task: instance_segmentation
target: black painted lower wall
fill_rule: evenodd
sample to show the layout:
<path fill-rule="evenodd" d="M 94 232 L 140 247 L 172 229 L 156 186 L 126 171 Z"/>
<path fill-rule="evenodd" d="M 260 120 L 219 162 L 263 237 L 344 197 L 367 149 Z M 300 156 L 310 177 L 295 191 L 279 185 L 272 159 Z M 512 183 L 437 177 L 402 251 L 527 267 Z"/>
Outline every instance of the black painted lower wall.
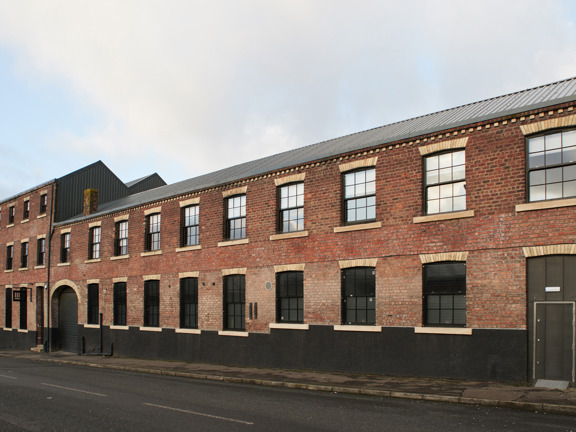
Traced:
<path fill-rule="evenodd" d="M 28 350 L 31 348 L 36 346 L 36 331 L 32 331 L 22 332 L 15 329 L 9 330 L 0 330 L 0 349 L 23 350 Z"/>
<path fill-rule="evenodd" d="M 416 334 L 413 328 L 384 328 L 378 333 L 336 331 L 330 326 L 311 326 L 308 331 L 277 329 L 272 329 L 270 334 L 251 333 L 248 337 L 223 336 L 214 331 L 204 331 L 200 334 L 188 334 L 176 333 L 174 329 L 164 329 L 160 332 L 141 331 L 136 326 L 126 330 L 112 330 L 108 327 L 103 327 L 103 351 L 108 353 L 112 342 L 114 355 L 257 367 L 335 371 L 410 376 L 437 377 L 518 382 L 527 382 L 527 332 L 520 330 L 492 330 L 474 329 L 472 336 L 423 334 Z M 86 353 L 100 352 L 100 331 L 79 326 L 79 350 L 84 349 Z"/>

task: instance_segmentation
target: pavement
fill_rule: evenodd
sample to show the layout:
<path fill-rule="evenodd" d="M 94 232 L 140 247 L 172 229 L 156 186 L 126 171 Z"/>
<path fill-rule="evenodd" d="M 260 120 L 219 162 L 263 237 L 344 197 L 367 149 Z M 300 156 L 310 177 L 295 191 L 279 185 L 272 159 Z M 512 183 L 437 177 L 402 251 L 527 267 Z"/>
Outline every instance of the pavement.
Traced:
<path fill-rule="evenodd" d="M 521 385 L 508 383 L 390 376 L 331 372 L 253 368 L 189 362 L 133 358 L 113 356 L 81 355 L 63 352 L 46 353 L 42 352 L 0 350 L 0 357 L 20 358 L 29 360 L 135 372 L 246 384 L 351 394 L 420 400 L 499 407 L 576 416 L 576 388 L 570 386 L 565 390 L 538 388 L 527 384 Z"/>

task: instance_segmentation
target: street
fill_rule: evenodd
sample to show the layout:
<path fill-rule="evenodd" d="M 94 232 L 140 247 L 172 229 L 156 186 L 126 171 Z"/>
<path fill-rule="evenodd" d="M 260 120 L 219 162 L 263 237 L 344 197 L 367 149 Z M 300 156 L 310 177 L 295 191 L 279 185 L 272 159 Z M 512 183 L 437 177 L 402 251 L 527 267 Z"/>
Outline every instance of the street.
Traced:
<path fill-rule="evenodd" d="M 355 396 L 213 382 L 93 368 L 43 363 L 20 359 L 0 358 L 0 431 L 233 431 L 447 431 L 576 431 L 576 417 L 561 416 L 474 406 L 383 398 Z"/>

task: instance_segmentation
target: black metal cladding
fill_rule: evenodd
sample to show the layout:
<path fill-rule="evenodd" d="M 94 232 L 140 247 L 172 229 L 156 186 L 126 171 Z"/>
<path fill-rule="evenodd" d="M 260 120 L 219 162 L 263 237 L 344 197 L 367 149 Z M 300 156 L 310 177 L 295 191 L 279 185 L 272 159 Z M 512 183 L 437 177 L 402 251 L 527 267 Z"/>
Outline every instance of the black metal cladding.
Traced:
<path fill-rule="evenodd" d="M 166 182 L 156 173 L 153 174 L 127 183 L 126 184 L 129 190 L 129 194 L 133 194 L 146 191 L 152 189 L 162 186 L 166 186 Z"/>

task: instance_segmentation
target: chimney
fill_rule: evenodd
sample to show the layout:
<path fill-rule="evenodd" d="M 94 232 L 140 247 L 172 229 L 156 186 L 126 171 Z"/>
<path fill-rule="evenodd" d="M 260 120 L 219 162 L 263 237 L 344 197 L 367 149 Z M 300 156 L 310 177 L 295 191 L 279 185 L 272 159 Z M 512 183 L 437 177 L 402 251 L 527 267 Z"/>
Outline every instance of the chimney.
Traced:
<path fill-rule="evenodd" d="M 87 216 L 98 211 L 98 190 L 94 189 L 86 189 L 84 192 L 83 215 Z"/>

